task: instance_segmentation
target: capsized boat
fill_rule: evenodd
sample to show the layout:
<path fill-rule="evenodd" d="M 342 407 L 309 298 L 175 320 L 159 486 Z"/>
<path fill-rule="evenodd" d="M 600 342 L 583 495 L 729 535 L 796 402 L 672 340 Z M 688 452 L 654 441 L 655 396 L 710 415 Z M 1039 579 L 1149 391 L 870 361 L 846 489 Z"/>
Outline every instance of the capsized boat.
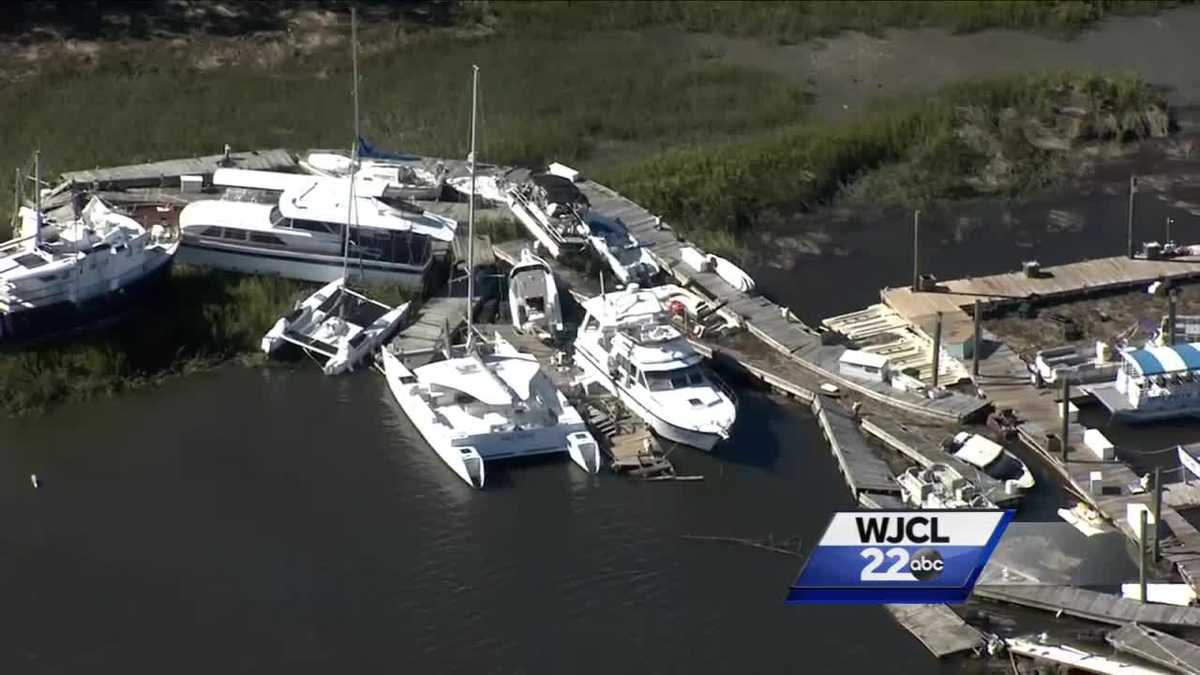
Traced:
<path fill-rule="evenodd" d="M 324 360 L 322 368 L 326 374 L 333 375 L 354 370 L 368 356 L 393 336 L 406 316 L 410 303 L 405 303 L 393 308 L 346 287 L 344 279 L 335 279 L 298 304 L 294 310 L 277 321 L 261 340 L 261 349 L 270 356 L 286 345 L 292 344 Z"/>
<path fill-rule="evenodd" d="M 600 468 L 600 447 L 586 427 L 581 415 L 554 385 L 534 356 L 520 352 L 497 334 L 492 342 L 478 342 L 470 353 L 410 369 L 388 348 L 380 355 L 389 388 L 402 409 L 440 458 L 461 478 L 475 489 L 485 487 L 485 463 L 509 458 L 566 452 L 573 462 L 592 475 Z"/>
<path fill-rule="evenodd" d="M 731 391 L 712 373 L 703 366 L 703 358 L 672 323 L 669 312 L 655 292 L 632 284 L 624 290 L 595 297 L 584 303 L 585 317 L 575 339 L 575 363 L 583 370 L 588 381 L 595 382 L 618 397 L 631 410 L 644 420 L 661 436 L 683 444 L 710 451 L 719 441 L 728 438 L 736 417 L 736 401 Z"/>
<path fill-rule="evenodd" d="M 943 444 L 943 449 L 963 461 L 978 468 L 991 477 L 1005 483 L 1006 489 L 1022 491 L 1031 489 L 1035 483 L 1034 477 L 1027 466 L 1018 458 L 1000 445 L 983 436 L 964 431 L 957 434 Z"/>
<path fill-rule="evenodd" d="M 179 245 L 178 239 L 157 224 L 148 231 L 132 219 L 115 211 L 94 195 L 81 210 L 75 211 L 78 201 L 67 207 L 75 216 L 59 219 L 41 212 L 40 195 L 33 208 L 22 206 L 18 209 L 19 223 L 15 239 L 0 244 L 0 341 L 34 339 L 103 319 L 130 306 L 155 282 L 167 274 Z"/>
<path fill-rule="evenodd" d="M 564 327 L 557 286 L 552 269 L 547 262 L 525 248 L 509 274 L 508 287 L 511 321 L 516 331 L 527 334 L 532 333 L 555 337 L 563 331 Z"/>

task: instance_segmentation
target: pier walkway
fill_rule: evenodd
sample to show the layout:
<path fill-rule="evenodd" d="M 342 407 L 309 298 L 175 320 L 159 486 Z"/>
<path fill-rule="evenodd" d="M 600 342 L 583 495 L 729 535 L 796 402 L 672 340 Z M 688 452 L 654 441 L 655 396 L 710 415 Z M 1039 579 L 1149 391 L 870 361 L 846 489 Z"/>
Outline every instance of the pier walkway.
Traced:
<path fill-rule="evenodd" d="M 1120 626 L 1134 622 L 1164 626 L 1196 628 L 1200 626 L 1200 608 L 1148 603 L 1115 595 L 1079 588 L 1060 586 L 1042 586 L 993 584 L 976 586 L 972 595 L 993 600 L 1016 604 L 1052 612 L 1058 612 L 1096 622 Z"/>
<path fill-rule="evenodd" d="M 901 491 L 888 466 L 869 446 L 853 414 L 838 403 L 822 396 L 816 396 L 812 404 L 812 410 L 817 419 L 822 432 L 838 463 L 839 469 L 857 502 L 864 493 L 900 498 Z"/>
<path fill-rule="evenodd" d="M 387 347 L 399 357 L 426 357 L 431 355 L 444 344 L 448 333 L 452 336 L 465 321 L 466 305 L 466 298 L 441 296 L 428 299 L 418 310 L 416 317 L 405 325 Z"/>
<path fill-rule="evenodd" d="M 82 186 L 97 186 L 103 190 L 121 190 L 131 188 L 147 188 L 179 185 L 181 176 L 194 175 L 210 178 L 217 169 L 225 167 L 253 170 L 272 171 L 289 171 L 297 168 L 297 162 L 289 151 L 282 149 L 271 149 L 242 152 L 232 152 L 228 155 L 215 155 L 162 161 L 89 170 L 62 173 L 63 184 L 54 192 L 64 189 L 73 183 Z"/>
<path fill-rule="evenodd" d="M 1119 651 L 1138 657 L 1167 668 L 1173 671 L 1190 675 L 1200 675 L 1200 646 L 1173 636 L 1136 623 L 1131 623 L 1107 634 L 1106 641 Z"/>

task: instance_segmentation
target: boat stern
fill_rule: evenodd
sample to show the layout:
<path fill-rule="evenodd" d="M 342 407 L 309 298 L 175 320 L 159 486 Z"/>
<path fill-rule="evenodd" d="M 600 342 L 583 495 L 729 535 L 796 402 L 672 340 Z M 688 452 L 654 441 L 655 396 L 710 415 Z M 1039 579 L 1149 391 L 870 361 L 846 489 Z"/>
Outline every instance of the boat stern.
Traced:
<path fill-rule="evenodd" d="M 588 431 L 570 433 L 567 437 L 567 447 L 570 458 L 588 473 L 593 474 L 598 473 L 600 466 L 600 452 L 598 443 Z"/>

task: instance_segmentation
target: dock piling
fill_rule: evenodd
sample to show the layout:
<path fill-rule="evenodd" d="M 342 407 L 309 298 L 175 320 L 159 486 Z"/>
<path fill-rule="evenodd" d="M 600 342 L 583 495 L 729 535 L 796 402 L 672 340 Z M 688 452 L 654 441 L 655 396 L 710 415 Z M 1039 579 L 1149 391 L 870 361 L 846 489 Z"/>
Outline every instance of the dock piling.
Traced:
<path fill-rule="evenodd" d="M 1130 259 L 1135 258 L 1134 235 L 1135 201 L 1135 197 L 1137 190 L 1137 180 L 1135 175 L 1130 175 L 1130 182 L 1127 223 L 1127 254 Z"/>
<path fill-rule="evenodd" d="M 1069 463 L 1069 445 L 1068 441 L 1070 428 L 1070 418 L 1069 414 L 1070 402 L 1070 382 L 1064 371 L 1060 376 L 1062 377 L 1062 387 L 1061 420 L 1062 424 L 1061 433 L 1061 444 L 1062 460 L 1064 464 Z"/>
<path fill-rule="evenodd" d="M 935 389 L 939 383 L 940 357 L 942 338 L 942 312 L 937 312 L 936 317 L 932 358 L 932 385 Z"/>
<path fill-rule="evenodd" d="M 920 210 L 915 210 L 913 218 L 913 263 L 912 286 L 912 291 L 917 292 L 921 290 L 919 280 L 920 271 L 919 258 L 919 222 Z"/>
<path fill-rule="evenodd" d="M 1158 563 L 1161 559 L 1160 536 L 1160 529 L 1163 485 L 1162 482 L 1161 467 L 1156 467 L 1154 473 L 1153 511 L 1153 515 L 1155 526 L 1153 536 L 1153 562 Z"/>
<path fill-rule="evenodd" d="M 1175 342 L 1176 318 L 1177 312 L 1177 290 L 1173 288 L 1169 288 L 1167 293 L 1168 307 L 1167 324 L 1164 339 L 1166 346 L 1172 346 Z"/>
<path fill-rule="evenodd" d="M 973 334 L 972 357 L 972 375 L 977 378 L 979 375 L 979 366 L 981 342 L 981 303 L 978 298 L 974 300 L 974 321 Z"/>
<path fill-rule="evenodd" d="M 1139 512 L 1140 524 L 1138 547 L 1139 551 L 1139 585 L 1140 599 L 1142 603 L 1147 603 L 1146 557 L 1146 540 L 1148 524 L 1147 521 L 1147 511 L 1143 509 Z"/>

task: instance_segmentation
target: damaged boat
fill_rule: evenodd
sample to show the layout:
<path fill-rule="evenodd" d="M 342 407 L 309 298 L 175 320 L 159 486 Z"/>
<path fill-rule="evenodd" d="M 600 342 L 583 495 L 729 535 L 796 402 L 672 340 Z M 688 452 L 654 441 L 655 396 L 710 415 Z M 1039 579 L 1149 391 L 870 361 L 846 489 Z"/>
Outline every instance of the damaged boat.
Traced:
<path fill-rule="evenodd" d="M 558 290 L 552 269 L 546 261 L 525 249 L 509 273 L 508 286 L 510 313 L 512 324 L 518 332 L 554 338 L 563 332 L 564 326 Z"/>

